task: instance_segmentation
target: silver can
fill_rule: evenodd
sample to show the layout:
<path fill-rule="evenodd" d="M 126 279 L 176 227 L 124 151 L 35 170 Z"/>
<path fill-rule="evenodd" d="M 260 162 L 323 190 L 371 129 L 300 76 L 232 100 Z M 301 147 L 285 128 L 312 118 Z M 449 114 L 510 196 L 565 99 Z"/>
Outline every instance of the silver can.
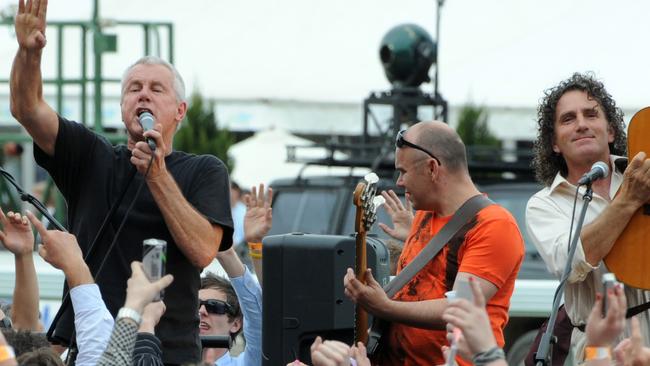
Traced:
<path fill-rule="evenodd" d="M 166 274 L 166 248 L 167 244 L 166 241 L 158 239 L 147 239 L 143 241 L 143 256 L 142 260 L 144 271 L 150 281 L 153 282 L 158 280 Z M 164 290 L 162 290 L 153 301 L 158 301 L 162 299 L 164 295 Z"/>

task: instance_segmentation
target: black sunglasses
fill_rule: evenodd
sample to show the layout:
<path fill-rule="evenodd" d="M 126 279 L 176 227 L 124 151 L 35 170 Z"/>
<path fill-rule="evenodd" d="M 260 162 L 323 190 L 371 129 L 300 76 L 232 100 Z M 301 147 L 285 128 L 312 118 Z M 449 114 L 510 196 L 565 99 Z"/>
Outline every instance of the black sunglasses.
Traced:
<path fill-rule="evenodd" d="M 401 148 L 405 146 L 419 150 L 425 153 L 435 160 L 439 165 L 442 165 L 439 159 L 430 152 L 425 149 L 422 147 L 412 143 L 406 140 L 403 136 L 403 133 L 407 130 L 400 130 L 397 135 L 395 144 L 397 148 Z"/>
<path fill-rule="evenodd" d="M 232 315 L 234 314 L 234 310 L 231 305 L 223 301 L 214 299 L 210 299 L 206 300 L 200 300 L 199 305 L 199 309 L 201 306 L 205 306 L 205 308 L 208 313 L 222 315 L 227 313 Z"/>

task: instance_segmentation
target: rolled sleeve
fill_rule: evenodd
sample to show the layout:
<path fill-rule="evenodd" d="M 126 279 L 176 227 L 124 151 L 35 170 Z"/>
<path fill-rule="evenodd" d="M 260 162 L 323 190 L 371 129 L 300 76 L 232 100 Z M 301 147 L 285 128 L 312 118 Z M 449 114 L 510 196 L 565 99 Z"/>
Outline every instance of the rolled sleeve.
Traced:
<path fill-rule="evenodd" d="M 562 210 L 557 203 L 540 194 L 547 190 L 548 188 L 531 197 L 527 205 L 526 212 L 526 224 L 527 230 L 533 243 L 546 264 L 548 270 L 558 278 L 563 275 L 569 255 L 569 233 L 571 218 L 565 213 L 570 211 Z M 584 250 L 580 239 L 578 238 L 577 246 L 571 267 L 571 272 L 568 279 L 570 283 L 580 282 L 585 280 L 588 274 L 597 268 L 586 261 Z"/>

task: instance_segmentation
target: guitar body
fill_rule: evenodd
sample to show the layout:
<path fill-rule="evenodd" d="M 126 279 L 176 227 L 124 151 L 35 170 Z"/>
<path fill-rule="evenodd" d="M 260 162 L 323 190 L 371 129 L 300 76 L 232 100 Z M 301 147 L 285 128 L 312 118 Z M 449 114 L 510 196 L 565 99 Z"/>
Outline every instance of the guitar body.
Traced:
<path fill-rule="evenodd" d="M 618 280 L 630 286 L 642 289 L 650 290 L 650 271 L 648 271 L 648 263 L 650 263 L 650 203 L 646 204 L 637 210 L 620 236 L 604 260 L 608 269 L 615 274 Z M 628 129 L 628 157 L 630 161 L 638 152 L 643 151 L 650 157 L 650 107 L 646 107 L 635 114 L 631 120 Z"/>

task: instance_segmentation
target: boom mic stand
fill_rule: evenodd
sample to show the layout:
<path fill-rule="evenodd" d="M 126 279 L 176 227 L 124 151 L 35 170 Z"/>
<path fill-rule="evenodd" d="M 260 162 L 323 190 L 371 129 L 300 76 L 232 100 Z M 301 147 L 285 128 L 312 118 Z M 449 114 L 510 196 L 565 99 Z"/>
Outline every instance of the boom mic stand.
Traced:
<path fill-rule="evenodd" d="M 41 214 L 49 220 L 49 221 L 57 230 L 67 232 L 67 230 L 52 216 L 44 205 L 36 198 L 32 195 L 25 192 L 19 185 L 15 180 L 15 178 L 3 168 L 0 165 L 0 173 L 5 179 L 9 183 L 14 186 L 19 195 L 21 200 L 29 203 L 35 207 Z"/>
<path fill-rule="evenodd" d="M 557 343 L 557 339 L 553 334 L 553 332 L 559 309 L 561 300 L 567 280 L 571 271 L 572 263 L 575 253 L 588 206 L 593 197 L 593 193 L 590 182 L 586 186 L 586 190 L 583 196 L 583 205 L 578 220 L 574 234 L 571 240 L 567 262 L 559 285 L 555 293 L 551 315 L 549 319 L 547 327 L 540 341 L 535 357 L 535 362 L 536 366 L 544 366 L 551 365 L 552 353 L 552 348 L 551 343 Z"/>

